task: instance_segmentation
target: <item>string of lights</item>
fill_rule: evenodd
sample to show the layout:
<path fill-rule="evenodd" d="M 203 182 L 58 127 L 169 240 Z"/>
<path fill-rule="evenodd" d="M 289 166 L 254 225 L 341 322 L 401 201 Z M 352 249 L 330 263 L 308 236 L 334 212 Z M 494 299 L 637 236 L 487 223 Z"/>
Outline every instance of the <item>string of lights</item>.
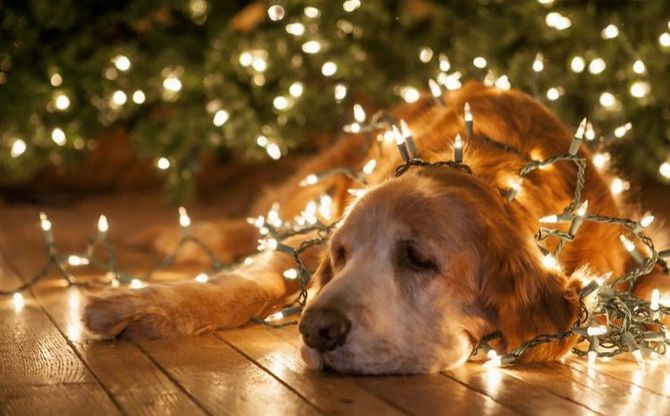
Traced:
<path fill-rule="evenodd" d="M 548 269 L 560 270 L 559 255 L 562 247 L 573 240 L 583 222 L 593 222 L 622 227 L 621 243 L 634 260 L 635 266 L 622 276 L 595 277 L 585 284 L 579 296 L 583 300 L 590 295 L 596 299 L 590 311 L 582 302 L 580 316 L 571 329 L 553 334 L 543 334 L 525 342 L 511 352 L 501 355 L 488 343 L 497 335 L 485 337 L 476 349 L 484 348 L 489 358 L 485 366 L 500 366 L 514 363 L 529 349 L 541 344 L 576 336 L 589 343 L 586 350 L 573 348 L 575 354 L 588 356 L 589 366 L 598 358 L 608 358 L 626 352 L 631 353 L 640 364 L 644 364 L 643 350 L 653 357 L 665 354 L 670 338 L 662 321 L 663 316 L 670 315 L 670 305 L 661 304 L 660 292 L 655 288 L 650 302 L 638 298 L 630 291 L 637 278 L 649 273 L 657 266 L 668 272 L 667 251 L 657 252 L 651 239 L 644 232 L 654 220 L 649 214 L 637 222 L 629 219 L 587 214 L 588 201 L 582 201 L 586 160 L 577 153 L 587 135 L 589 123 L 583 119 L 572 141 L 568 152 L 541 161 L 531 160 L 523 166 L 503 195 L 513 204 L 523 185 L 523 178 L 537 169 L 565 161 L 573 162 L 578 170 L 572 201 L 562 212 L 540 218 L 540 224 L 570 223 L 568 232 L 541 226 L 535 238 L 543 254 L 542 265 Z M 190 233 L 191 220 L 183 206 L 178 211 L 182 237 L 171 253 L 160 260 L 141 278 L 119 270 L 115 248 L 106 240 L 109 224 L 105 216 L 99 216 L 97 234 L 89 239 L 84 252 L 64 255 L 57 250 L 50 221 L 44 212 L 40 214 L 40 222 L 47 248 L 48 260 L 38 273 L 14 290 L 1 290 L 0 295 L 12 295 L 16 303 L 23 302 L 22 291 L 29 289 L 55 269 L 67 285 L 86 286 L 128 286 L 135 289 L 144 287 L 158 270 L 173 264 L 180 250 L 188 243 L 197 244 L 210 258 L 210 273 L 216 273 L 232 266 L 223 264 L 205 243 Z M 300 256 L 307 250 L 324 243 L 339 224 L 339 220 L 332 221 L 332 197 L 326 193 L 308 203 L 303 211 L 293 219 L 285 221 L 280 218 L 278 204 L 273 205 L 267 215 L 247 220 L 260 231 L 258 251 L 276 251 L 291 255 L 297 267 L 285 270 L 282 275 L 289 280 L 300 279 L 300 289 L 296 300 L 288 306 L 268 316 L 253 320 L 271 326 L 285 326 L 296 322 L 284 322 L 285 318 L 300 313 L 306 304 L 311 273 Z M 453 160 L 430 162 L 420 158 L 410 130 L 402 119 L 397 125 L 389 114 L 373 117 L 370 125 L 364 125 L 366 118 L 362 109 L 354 109 L 354 115 L 358 128 L 347 130 L 371 133 L 381 128 L 387 129 L 380 137 L 393 139 L 403 160 L 393 173 L 395 177 L 401 176 L 411 168 L 431 166 L 458 169 L 470 174 L 476 174 L 464 161 L 462 138 L 454 139 Z M 376 169 L 376 159 L 370 159 L 360 170 L 336 168 L 317 174 L 311 174 L 301 182 L 300 186 L 311 186 L 332 175 L 343 174 L 358 184 L 366 185 L 365 178 Z M 105 273 L 106 280 L 80 281 L 70 273 L 69 268 L 90 265 Z M 465 140 L 472 139 L 474 119 L 470 105 L 466 104 L 464 111 Z M 551 237 L 559 240 L 552 254 L 540 244 Z M 286 244 L 287 238 L 302 235 L 305 239 L 296 247 Z M 200 273 L 193 279 L 203 284 L 209 280 L 209 273 Z M 94 255 L 99 247 L 106 253 L 106 260 L 100 260 Z M 434 91 L 435 105 L 442 105 L 442 97 Z M 627 236 L 631 236 L 644 246 L 643 251 Z M 328 225 L 319 218 L 330 221 Z"/>

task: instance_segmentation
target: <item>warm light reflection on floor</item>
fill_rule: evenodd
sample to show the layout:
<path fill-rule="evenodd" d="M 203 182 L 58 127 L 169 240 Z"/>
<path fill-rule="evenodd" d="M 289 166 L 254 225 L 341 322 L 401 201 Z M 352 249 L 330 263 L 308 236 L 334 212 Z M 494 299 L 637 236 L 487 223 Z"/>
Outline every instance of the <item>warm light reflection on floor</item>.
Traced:
<path fill-rule="evenodd" d="M 13 307 L 14 305 L 14 311 L 19 312 L 24 308 L 25 304 L 25 299 L 22 293 L 14 293 L 12 297 Z"/>
<path fill-rule="evenodd" d="M 488 394 L 495 397 L 497 394 L 501 384 L 503 375 L 501 369 L 495 368 L 488 368 L 484 373 L 484 380 L 487 390 Z"/>

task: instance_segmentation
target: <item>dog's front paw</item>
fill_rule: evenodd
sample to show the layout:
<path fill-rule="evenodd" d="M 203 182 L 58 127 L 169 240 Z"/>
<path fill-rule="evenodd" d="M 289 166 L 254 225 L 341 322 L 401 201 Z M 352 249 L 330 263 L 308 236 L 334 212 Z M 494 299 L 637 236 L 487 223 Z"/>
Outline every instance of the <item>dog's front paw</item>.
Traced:
<path fill-rule="evenodd" d="M 89 331 L 105 338 L 111 338 L 119 336 L 130 339 L 146 338 L 150 339 L 163 338 L 180 334 L 175 317 L 171 316 L 170 310 L 161 305 L 152 290 L 146 290 L 112 289 L 97 295 L 90 295 L 83 311 L 82 320 Z"/>

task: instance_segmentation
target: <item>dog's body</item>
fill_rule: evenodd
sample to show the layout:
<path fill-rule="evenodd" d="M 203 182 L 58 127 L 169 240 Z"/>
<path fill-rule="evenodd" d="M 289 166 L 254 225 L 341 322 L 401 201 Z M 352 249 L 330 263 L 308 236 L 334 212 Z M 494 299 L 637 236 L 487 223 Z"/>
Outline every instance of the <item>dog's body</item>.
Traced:
<path fill-rule="evenodd" d="M 516 91 L 500 91 L 472 83 L 445 96 L 445 106 L 436 106 L 429 97 L 396 109 L 395 117 L 408 121 L 422 159 L 433 162 L 453 159 L 452 142 L 457 133 L 465 136 L 462 110 L 467 100 L 475 113 L 474 135 L 465 145 L 465 163 L 471 167 L 473 175 L 454 168 L 412 168 L 400 178 L 387 180 L 401 160 L 393 142 L 367 146 L 363 135 L 344 136 L 330 150 L 314 158 L 280 188 L 262 198 L 254 209 L 256 215 L 267 211 L 274 200 L 279 202 L 281 218 L 291 218 L 300 213 L 308 202 L 328 191 L 333 199 L 333 220 L 345 214 L 343 223 L 335 232 L 328 247 L 311 248 L 303 257 L 308 269 L 320 268 L 312 282 L 320 290 L 305 312 L 300 327 L 307 346 L 304 357 L 310 362 L 342 371 L 367 373 L 430 372 L 464 363 L 477 340 L 488 333 L 500 331 L 505 339 L 504 349 L 510 350 L 536 335 L 566 330 L 577 320 L 581 282 L 569 276 L 585 266 L 594 274 L 623 274 L 632 261 L 619 242 L 619 228 L 587 222 L 560 255 L 561 270 L 546 270 L 540 263 L 541 254 L 533 238 L 542 216 L 562 212 L 572 199 L 578 169 L 566 161 L 529 174 L 512 202 L 502 195 L 524 164 L 566 152 L 573 135 L 551 113 L 531 98 Z M 156 337 L 191 334 L 240 325 L 255 316 L 262 316 L 293 300 L 300 284 L 281 275 L 295 264 L 290 256 L 277 252 L 256 253 L 252 262 L 203 284 L 192 282 L 153 285 L 139 290 L 116 290 L 92 297 L 85 311 L 85 324 L 94 332 L 105 336 Z M 241 221 L 195 226 L 195 230 L 226 260 L 256 252 L 257 229 Z M 589 212 L 620 217 L 622 209 L 611 195 L 606 180 L 588 161 L 582 200 L 589 200 Z M 360 168 L 373 157 L 379 164 L 368 178 L 370 191 L 354 202 L 348 190 L 359 186 L 347 177 L 333 177 L 307 187 L 298 186 L 307 175 L 338 167 Z M 527 351 L 522 360 L 550 360 L 562 356 L 575 341 L 572 337 Z M 161 233 L 156 248 L 166 250 L 178 239 L 175 231 Z M 296 237 L 286 243 L 296 245 L 305 237 Z"/>

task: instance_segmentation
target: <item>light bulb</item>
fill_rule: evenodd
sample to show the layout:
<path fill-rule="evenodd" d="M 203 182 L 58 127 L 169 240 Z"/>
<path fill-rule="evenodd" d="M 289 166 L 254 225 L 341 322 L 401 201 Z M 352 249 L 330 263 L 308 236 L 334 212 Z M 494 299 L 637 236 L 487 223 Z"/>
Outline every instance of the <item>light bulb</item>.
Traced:
<path fill-rule="evenodd" d="M 209 281 L 209 276 L 205 273 L 200 273 L 194 277 L 194 280 L 199 283 L 205 283 Z"/>
<path fill-rule="evenodd" d="M 179 223 L 182 228 L 186 228 L 191 226 L 191 220 L 184 206 L 181 207 L 180 206 L 178 210 L 179 214 Z"/>
<path fill-rule="evenodd" d="M 98 218 L 97 228 L 100 233 L 105 233 L 107 232 L 109 228 L 109 224 L 106 216 L 104 215 L 100 215 L 99 220 Z"/>
<path fill-rule="evenodd" d="M 170 166 L 170 162 L 167 158 L 163 157 L 162 157 L 157 160 L 156 165 L 159 169 L 163 170 L 167 170 Z"/>
<path fill-rule="evenodd" d="M 223 110 L 218 110 L 215 114 L 213 118 L 213 124 L 218 127 L 220 127 L 224 125 L 229 119 L 229 114 L 227 111 Z"/>
<path fill-rule="evenodd" d="M 290 280 L 294 280 L 298 277 L 298 273 L 297 269 L 293 268 L 292 268 L 285 270 L 283 273 L 283 277 L 288 279 Z"/>
<path fill-rule="evenodd" d="M 362 170 L 364 174 L 369 175 L 374 171 L 377 165 L 377 160 L 375 159 L 371 159 L 363 166 Z"/>
<path fill-rule="evenodd" d="M 366 119 L 366 114 L 363 108 L 360 104 L 354 104 L 353 109 L 354 119 L 359 123 L 363 123 Z"/>

